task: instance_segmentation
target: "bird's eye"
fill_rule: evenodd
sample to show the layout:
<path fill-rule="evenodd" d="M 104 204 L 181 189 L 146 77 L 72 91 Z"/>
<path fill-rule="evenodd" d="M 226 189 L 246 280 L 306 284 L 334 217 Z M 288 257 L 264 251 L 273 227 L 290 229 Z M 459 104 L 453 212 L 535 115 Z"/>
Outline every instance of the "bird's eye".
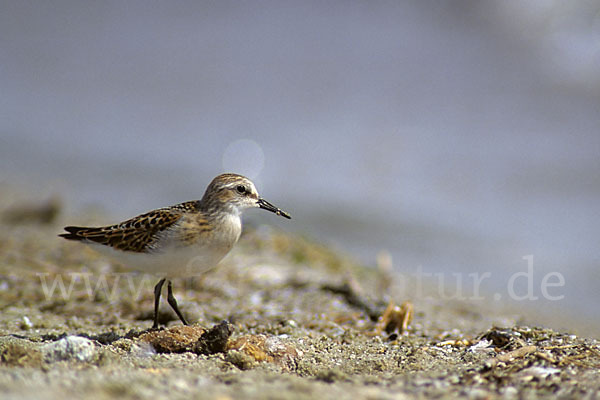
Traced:
<path fill-rule="evenodd" d="M 240 185 L 236 187 L 236 190 L 241 194 L 245 194 L 246 192 L 246 187 L 244 185 Z"/>

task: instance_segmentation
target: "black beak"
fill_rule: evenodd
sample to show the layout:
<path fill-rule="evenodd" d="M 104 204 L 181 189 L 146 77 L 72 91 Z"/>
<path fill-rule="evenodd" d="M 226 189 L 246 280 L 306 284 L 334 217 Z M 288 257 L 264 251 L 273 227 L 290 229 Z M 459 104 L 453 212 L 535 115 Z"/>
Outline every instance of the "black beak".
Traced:
<path fill-rule="evenodd" d="M 284 211 L 276 207 L 264 199 L 263 198 L 259 198 L 257 202 L 260 208 L 267 210 L 288 219 L 292 219 L 290 215 Z"/>

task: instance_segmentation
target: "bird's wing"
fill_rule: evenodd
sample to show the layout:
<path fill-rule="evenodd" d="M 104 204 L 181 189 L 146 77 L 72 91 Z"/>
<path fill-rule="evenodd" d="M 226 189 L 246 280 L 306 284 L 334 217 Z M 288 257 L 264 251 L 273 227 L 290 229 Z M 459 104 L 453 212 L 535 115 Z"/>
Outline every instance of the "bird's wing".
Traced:
<path fill-rule="evenodd" d="M 114 225 L 102 227 L 86 227 L 68 226 L 64 228 L 68 233 L 58 235 L 65 238 L 65 239 L 96 243 L 112 247 L 119 250 L 134 252 L 148 252 L 154 250 L 160 233 L 171 227 L 180 220 L 185 213 L 193 210 L 197 202 L 187 202 L 175 206 L 154 210 Z"/>

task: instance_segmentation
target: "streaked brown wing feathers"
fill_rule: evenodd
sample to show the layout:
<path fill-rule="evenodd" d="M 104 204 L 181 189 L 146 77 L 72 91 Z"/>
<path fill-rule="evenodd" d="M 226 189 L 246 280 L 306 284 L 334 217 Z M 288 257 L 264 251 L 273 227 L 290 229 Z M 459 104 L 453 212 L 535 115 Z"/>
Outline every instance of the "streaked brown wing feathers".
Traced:
<path fill-rule="evenodd" d="M 187 202 L 171 207 L 155 210 L 130 219 L 121 223 L 114 225 L 102 227 L 68 227 L 64 228 L 70 233 L 59 235 L 67 239 L 89 241 L 109 246 L 119 250 L 137 252 L 145 252 L 152 249 L 158 233 L 159 233 L 170 227 L 181 218 L 184 212 L 194 211 L 196 202 Z"/>

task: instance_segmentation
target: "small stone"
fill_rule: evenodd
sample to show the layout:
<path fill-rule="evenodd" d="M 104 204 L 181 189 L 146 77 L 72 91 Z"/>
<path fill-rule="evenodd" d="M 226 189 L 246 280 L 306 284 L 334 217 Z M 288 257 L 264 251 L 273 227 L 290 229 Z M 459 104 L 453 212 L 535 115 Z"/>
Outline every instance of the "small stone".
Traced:
<path fill-rule="evenodd" d="M 287 323 L 287 325 L 293 328 L 297 328 L 298 326 L 297 322 L 294 320 L 288 320 Z"/>
<path fill-rule="evenodd" d="M 68 336 L 57 341 L 46 344 L 41 347 L 42 352 L 44 356 L 45 361 L 50 363 L 52 362 L 61 361 L 76 360 L 82 362 L 88 362 L 93 360 L 97 353 L 97 348 L 94 342 L 86 338 L 78 336 Z"/>
<path fill-rule="evenodd" d="M 205 331 L 204 329 L 198 326 L 187 326 L 180 325 L 162 330 L 156 330 L 147 332 L 139 336 L 138 340 L 150 344 L 157 353 L 180 353 L 188 351 L 192 351 L 196 343 Z"/>
<path fill-rule="evenodd" d="M 198 354 L 211 355 L 209 354 L 223 353 L 227 351 L 227 344 L 229 338 L 233 332 L 233 325 L 226 321 L 222 321 L 221 323 L 214 326 L 209 330 L 203 333 L 194 346 L 193 351 Z"/>
<path fill-rule="evenodd" d="M 280 338 L 276 336 L 268 336 L 260 334 L 261 335 L 249 335 L 243 336 L 233 341 L 229 342 L 227 347 L 229 351 L 238 351 L 246 354 L 257 362 L 267 362 L 275 364 L 287 370 L 295 370 L 298 360 L 302 357 L 303 353 L 290 344 L 286 343 Z"/>

